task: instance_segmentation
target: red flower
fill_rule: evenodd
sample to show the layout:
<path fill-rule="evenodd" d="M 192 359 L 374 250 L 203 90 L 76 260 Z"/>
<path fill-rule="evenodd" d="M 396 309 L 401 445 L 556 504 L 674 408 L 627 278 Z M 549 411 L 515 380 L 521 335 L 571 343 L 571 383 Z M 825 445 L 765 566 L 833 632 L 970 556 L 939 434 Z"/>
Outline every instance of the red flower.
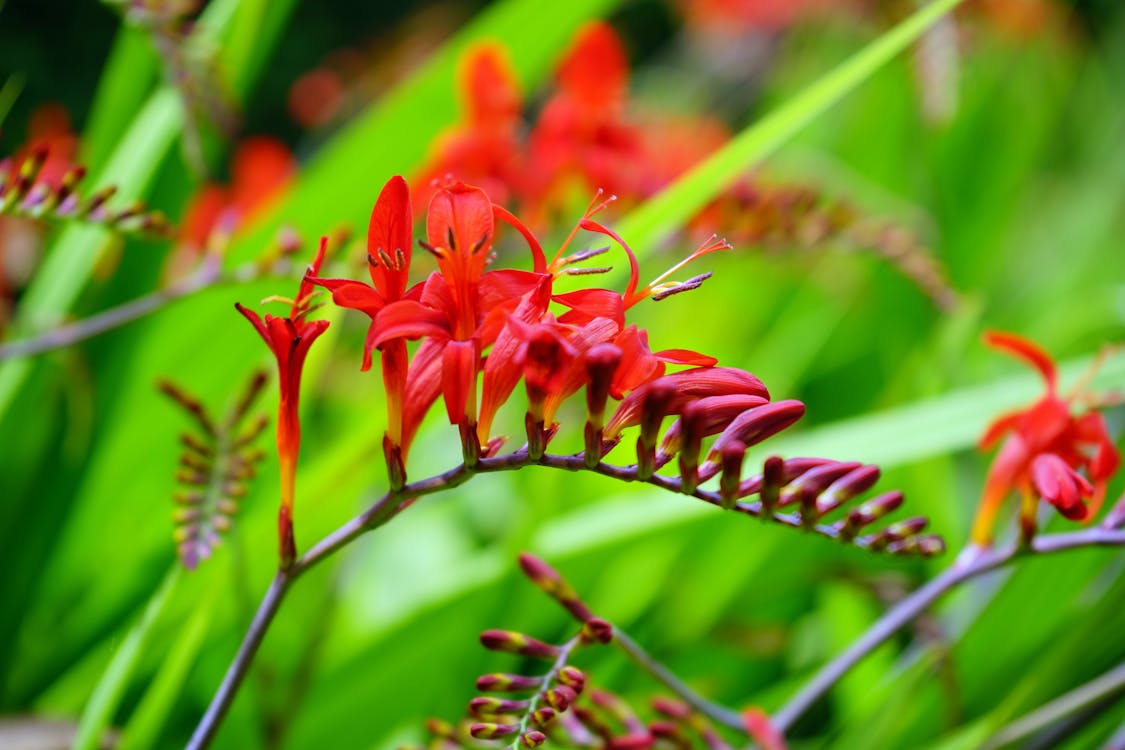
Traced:
<path fill-rule="evenodd" d="M 1033 343 L 1013 334 L 990 332 L 985 335 L 987 345 L 1022 359 L 1040 372 L 1045 382 L 1047 392 L 1031 406 L 1001 416 L 990 425 L 980 440 L 980 449 L 988 449 L 1004 438 L 1001 448 L 989 470 L 980 507 L 973 525 L 972 540 L 979 545 L 990 544 L 996 515 L 1005 498 L 1015 489 L 1021 496 L 1021 525 L 1025 539 L 1035 534 L 1037 498 L 1042 497 L 1069 519 L 1083 521 L 1093 518 L 1103 502 L 1107 483 L 1120 464 L 1120 457 L 1108 433 L 1104 418 L 1095 408 L 1089 408 L 1077 415 L 1073 414 L 1073 404 L 1079 393 L 1063 397 L 1058 394 L 1056 365 L 1049 355 Z"/>
<path fill-rule="evenodd" d="M 449 175 L 458 180 L 480 186 L 494 201 L 503 204 L 523 191 L 524 166 L 518 135 L 520 127 L 521 98 L 514 72 L 503 48 L 493 43 L 473 47 L 466 55 L 460 67 L 460 91 L 463 113 L 462 122 L 436 140 L 431 150 L 430 161 L 415 184 L 432 185 L 431 196 L 438 188 L 438 183 Z"/>
<path fill-rule="evenodd" d="M 290 311 L 288 316 L 276 316 L 267 313 L 263 318 L 256 313 L 236 303 L 236 307 L 252 324 L 275 355 L 278 367 L 280 395 L 277 428 L 277 445 L 281 477 L 281 506 L 279 510 L 279 550 L 282 567 L 289 567 L 296 555 L 292 526 L 297 461 L 300 443 L 300 425 L 298 407 L 301 374 L 308 351 L 312 344 L 329 326 L 328 320 L 307 321 L 307 316 L 312 309 L 309 304 L 314 291 L 313 285 L 308 277 L 317 273 L 324 258 L 326 239 L 322 239 L 316 256 L 300 286 L 296 299 L 289 301 Z"/>

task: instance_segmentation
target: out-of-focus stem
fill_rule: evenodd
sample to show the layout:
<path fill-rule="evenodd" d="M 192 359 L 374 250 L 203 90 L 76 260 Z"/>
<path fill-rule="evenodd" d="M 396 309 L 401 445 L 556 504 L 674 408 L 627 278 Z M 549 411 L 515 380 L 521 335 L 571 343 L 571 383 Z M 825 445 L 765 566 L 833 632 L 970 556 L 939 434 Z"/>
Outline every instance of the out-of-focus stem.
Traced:
<path fill-rule="evenodd" d="M 772 717 L 773 725 L 784 733 L 821 697 L 860 661 L 921 614 L 932 604 L 959 584 L 1008 564 L 1022 555 L 1049 554 L 1082 547 L 1101 546 L 1125 546 L 1125 531 L 1094 527 L 1080 531 L 1037 536 L 1029 545 L 1015 544 L 996 550 L 970 548 L 976 552 L 969 556 L 963 555 L 949 568 L 891 608 L 843 652 L 819 670 L 801 690 Z"/>

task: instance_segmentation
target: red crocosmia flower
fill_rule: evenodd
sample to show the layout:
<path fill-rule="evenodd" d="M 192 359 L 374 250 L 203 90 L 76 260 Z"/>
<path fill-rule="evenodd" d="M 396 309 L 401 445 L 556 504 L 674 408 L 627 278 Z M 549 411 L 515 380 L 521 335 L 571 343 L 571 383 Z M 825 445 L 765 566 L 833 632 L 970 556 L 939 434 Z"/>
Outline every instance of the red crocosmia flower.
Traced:
<path fill-rule="evenodd" d="M 397 339 L 377 344 L 378 327 L 375 321 L 386 307 L 420 293 L 421 289 L 407 290 L 412 251 L 413 214 L 408 185 L 401 176 L 395 176 L 385 184 L 373 208 L 369 224 L 367 243 L 367 263 L 372 285 L 345 279 L 310 279 L 331 292 L 336 305 L 362 311 L 371 318 L 361 369 L 370 369 L 373 350 L 378 346 L 380 350 L 388 416 L 388 423 L 384 448 L 396 483 L 403 478 L 399 475 L 413 435 L 424 413 L 436 396 L 430 397 L 421 412 L 405 409 L 408 402 L 409 363 L 405 339 Z M 419 367 L 424 371 L 431 353 L 424 352 Z M 425 392 L 412 393 L 413 398 L 424 398 Z"/>
<path fill-rule="evenodd" d="M 431 201 L 427 217 L 427 241 L 422 246 L 436 257 L 439 269 L 424 282 L 418 299 L 408 298 L 389 304 L 378 313 L 375 322 L 375 337 L 370 342 L 376 346 L 398 339 L 427 339 L 442 342 L 440 380 L 449 422 L 462 426 L 464 434 L 477 429 L 476 379 L 481 369 L 482 352 L 494 343 L 503 328 L 504 314 L 516 309 L 525 295 L 535 292 L 550 276 L 534 271 L 504 270 L 485 272 L 494 236 L 494 207 L 487 195 L 478 188 L 460 182 L 440 189 Z M 537 254 L 535 265 L 538 269 L 544 264 Z"/>
<path fill-rule="evenodd" d="M 1086 521 L 1095 515 L 1103 502 L 1107 483 L 1120 464 L 1120 457 L 1109 435 L 1103 416 L 1093 407 L 1075 416 L 1073 406 L 1079 394 L 1059 395 L 1056 365 L 1048 354 L 1032 342 L 1013 334 L 989 331 L 985 336 L 985 344 L 1023 360 L 1039 371 L 1045 382 L 1046 392 L 1039 400 L 1025 408 L 1001 416 L 988 427 L 979 444 L 981 449 L 988 449 L 1004 438 L 1000 450 L 989 469 L 981 502 L 972 530 L 972 541 L 981 546 L 990 544 L 997 511 L 1013 489 L 1021 496 L 1021 529 L 1026 539 L 1035 533 L 1037 501 L 1040 496 L 1071 520 Z"/>
<path fill-rule="evenodd" d="M 296 553 L 292 522 L 295 492 L 296 467 L 300 443 L 300 425 L 298 409 L 301 376 L 306 356 L 312 344 L 329 326 L 329 322 L 324 320 L 308 321 L 307 316 L 312 309 L 310 302 L 315 289 L 309 278 L 317 273 L 323 260 L 326 247 L 326 239 L 322 239 L 316 256 L 300 286 L 296 299 L 289 301 L 290 311 L 288 316 L 276 316 L 267 313 L 263 318 L 256 313 L 236 303 L 236 307 L 252 324 L 273 352 L 278 366 L 280 396 L 277 426 L 277 442 L 281 479 L 281 505 L 279 511 L 279 551 L 282 567 L 288 567 L 294 561 Z"/>
<path fill-rule="evenodd" d="M 416 184 L 430 185 L 432 194 L 446 175 L 479 186 L 496 202 L 503 204 L 522 192 L 524 171 L 519 140 L 521 97 L 516 79 L 504 49 L 497 44 L 489 43 L 473 47 L 463 60 L 460 70 L 460 87 L 463 115 L 462 122 L 438 138 L 433 147 L 430 160 Z"/>
<path fill-rule="evenodd" d="M 296 163 L 288 148 L 277 139 L 266 136 L 256 136 L 239 143 L 232 158 L 230 186 L 208 183 L 192 198 L 185 213 L 182 234 L 185 244 L 196 251 L 205 248 L 212 233 L 218 228 L 231 231 L 252 221 L 283 194 L 296 170 Z"/>
<path fill-rule="evenodd" d="M 627 59 L 620 40 L 611 27 L 601 22 L 594 22 L 583 28 L 558 69 L 557 80 L 559 90 L 544 106 L 530 138 L 530 163 L 536 166 L 530 204 L 541 209 L 553 196 L 555 200 L 567 198 L 566 192 L 577 182 L 586 190 L 601 188 L 620 196 L 637 196 L 645 181 L 639 165 L 644 164 L 640 130 L 624 119 L 628 79 Z"/>

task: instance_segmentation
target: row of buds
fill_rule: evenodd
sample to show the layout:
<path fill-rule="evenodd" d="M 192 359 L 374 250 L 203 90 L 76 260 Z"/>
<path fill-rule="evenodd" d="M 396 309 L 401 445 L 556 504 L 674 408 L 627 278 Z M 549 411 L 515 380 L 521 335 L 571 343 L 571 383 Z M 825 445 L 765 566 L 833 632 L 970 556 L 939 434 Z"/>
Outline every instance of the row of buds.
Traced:
<path fill-rule="evenodd" d="M 184 409 L 199 428 L 199 434 L 186 432 L 181 435 L 183 450 L 176 479 L 181 488 L 174 495 L 175 509 L 173 513 L 174 537 L 181 563 L 191 570 L 210 555 L 231 526 L 240 502 L 248 494 L 248 483 L 256 476 L 256 466 L 264 457 L 264 452 L 253 445 L 269 423 L 264 416 L 250 418 L 249 411 L 266 383 L 265 373 L 258 372 L 253 376 L 244 394 L 220 423 L 212 419 L 201 402 L 170 382 L 160 382 L 159 389 Z"/>
<path fill-rule="evenodd" d="M 545 674 L 533 676 L 502 673 L 485 674 L 476 681 L 477 690 L 487 693 L 524 693 L 526 697 L 479 696 L 470 701 L 468 709 L 473 718 L 479 720 L 469 727 L 471 737 L 484 740 L 516 737 L 522 746 L 536 747 L 546 740 L 546 732 L 558 723 L 560 717 L 571 716 L 570 710 L 586 687 L 586 674 L 567 662 L 572 652 L 578 647 L 611 642 L 614 628 L 607 622 L 594 616 L 570 584 L 548 564 L 526 552 L 518 557 L 521 570 L 541 590 L 557 602 L 581 624 L 579 633 L 562 645 L 549 644 L 521 633 L 503 630 L 489 630 L 482 634 L 481 641 L 487 649 L 552 661 L 552 665 Z"/>
<path fill-rule="evenodd" d="M 0 161 L 0 214 L 12 214 L 34 219 L 71 219 L 96 223 L 118 231 L 157 237 L 169 237 L 175 233 L 164 215 L 157 211 L 148 211 L 143 202 L 134 202 L 122 208 L 109 208 L 109 200 L 118 192 L 114 186 L 106 187 L 85 198 L 76 192 L 87 171 L 81 166 L 72 167 L 56 182 L 42 178 L 41 174 L 48 159 L 48 149 L 39 147 L 17 165 L 10 158 Z"/>

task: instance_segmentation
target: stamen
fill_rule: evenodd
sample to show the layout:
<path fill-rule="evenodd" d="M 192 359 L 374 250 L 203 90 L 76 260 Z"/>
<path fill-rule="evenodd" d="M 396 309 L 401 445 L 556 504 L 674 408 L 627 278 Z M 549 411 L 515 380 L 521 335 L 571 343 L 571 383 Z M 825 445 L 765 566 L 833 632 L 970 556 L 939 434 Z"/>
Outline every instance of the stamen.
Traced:
<path fill-rule="evenodd" d="M 391 258 L 383 248 L 379 248 L 377 251 L 379 259 L 384 268 L 391 270 L 397 270 Z"/>
<path fill-rule="evenodd" d="M 453 231 L 452 226 L 447 226 L 447 244 L 449 249 L 453 252 L 457 251 L 455 235 Z"/>
<path fill-rule="evenodd" d="M 488 245 L 490 241 L 490 233 L 486 233 L 476 241 L 470 250 L 470 255 L 475 255 Z"/>
<path fill-rule="evenodd" d="M 431 254 L 440 261 L 446 257 L 448 253 L 444 250 L 436 247 L 423 240 L 418 240 L 418 245 Z"/>
<path fill-rule="evenodd" d="M 563 269 L 560 273 L 573 276 L 577 276 L 592 275 L 606 273 L 612 270 L 612 266 L 604 266 L 600 267 L 570 268 Z"/>
<path fill-rule="evenodd" d="M 714 274 L 711 272 L 707 272 L 691 278 L 683 282 L 670 282 L 663 285 L 652 287 L 652 293 L 651 298 L 655 301 L 660 301 L 670 296 L 699 288 L 703 283 Z"/>

